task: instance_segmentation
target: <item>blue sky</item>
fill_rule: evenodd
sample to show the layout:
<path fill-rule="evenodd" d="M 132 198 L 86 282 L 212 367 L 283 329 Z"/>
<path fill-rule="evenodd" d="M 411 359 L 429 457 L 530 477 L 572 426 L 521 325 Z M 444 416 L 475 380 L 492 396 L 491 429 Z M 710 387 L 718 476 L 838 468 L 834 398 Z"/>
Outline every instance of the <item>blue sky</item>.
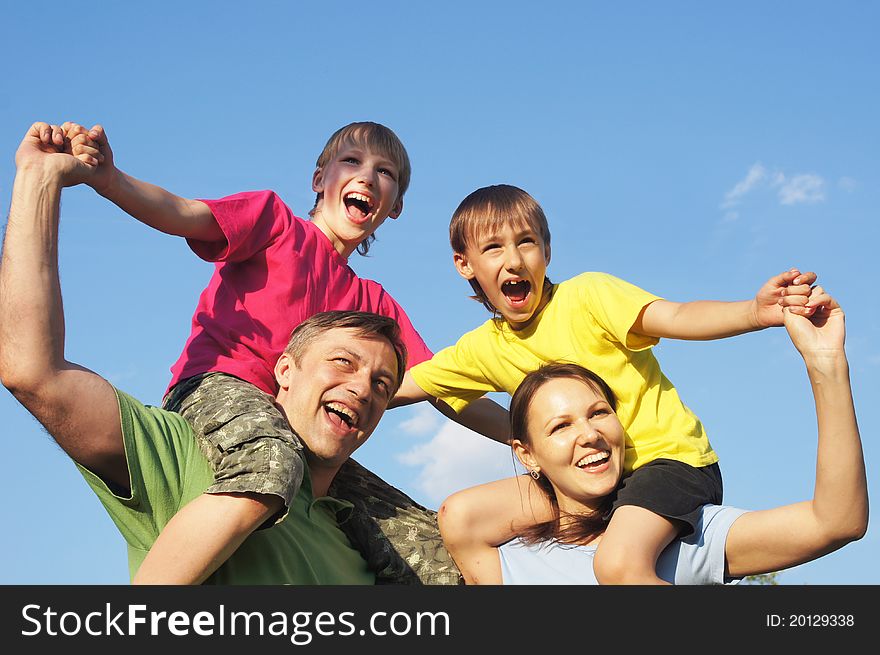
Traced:
<path fill-rule="evenodd" d="M 0 200 L 8 209 L 17 143 L 33 120 L 104 123 L 120 169 L 185 196 L 210 198 L 246 190 L 273 189 L 301 216 L 311 207 L 310 178 L 316 156 L 331 132 L 352 120 L 376 120 L 394 128 L 409 149 L 414 171 L 402 218 L 382 226 L 369 258 L 351 258 L 358 274 L 380 281 L 406 309 L 430 347 L 440 349 L 488 317 L 453 269 L 445 230 L 458 201 L 479 186 L 504 182 L 525 188 L 544 206 L 554 236 L 550 278 L 560 281 L 586 270 L 607 271 L 672 300 L 750 298 L 767 278 L 791 266 L 814 271 L 847 311 L 848 352 L 872 495 L 877 496 L 880 365 L 880 314 L 869 270 L 878 246 L 880 85 L 879 6 L 868 2 L 609 3 L 589 2 L 390 2 L 379 3 L 226 2 L 78 3 L 75 14 L 62 2 L 6 5 L 0 32 L 3 90 L 0 102 Z M 186 338 L 195 301 L 212 272 L 178 239 L 152 232 L 85 187 L 64 192 L 60 256 L 67 325 L 67 355 L 148 403 L 157 404 Z M 780 328 L 709 343 L 662 342 L 656 349 L 664 370 L 705 425 L 721 461 L 727 503 L 757 509 L 805 499 L 811 495 L 816 452 L 814 413 L 803 365 Z M 0 432 L 8 461 L 0 510 L 0 583 L 126 583 L 124 542 L 69 461 L 7 391 L 0 392 Z M 510 451 L 445 421 L 432 408 L 414 407 L 390 411 L 357 459 L 432 508 L 453 490 L 514 472 Z M 781 584 L 879 584 L 878 531 L 873 523 L 865 539 L 819 561 L 782 573 Z"/>

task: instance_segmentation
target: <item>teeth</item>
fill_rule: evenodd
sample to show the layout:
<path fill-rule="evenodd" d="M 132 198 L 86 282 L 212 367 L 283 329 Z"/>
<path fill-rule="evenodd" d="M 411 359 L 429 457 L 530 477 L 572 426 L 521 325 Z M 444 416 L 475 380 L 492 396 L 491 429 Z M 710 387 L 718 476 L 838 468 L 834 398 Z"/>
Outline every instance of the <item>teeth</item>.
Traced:
<path fill-rule="evenodd" d="M 576 466 L 581 468 L 588 465 L 608 459 L 610 456 L 610 451 L 603 451 L 601 452 L 592 454 L 587 456 L 583 458 L 577 462 Z"/>
<path fill-rule="evenodd" d="M 337 413 L 341 414 L 349 420 L 347 422 L 350 427 L 356 425 L 358 417 L 357 414 L 341 403 L 331 402 L 326 404 L 327 408 Z"/>
<path fill-rule="evenodd" d="M 345 195 L 346 199 L 351 199 L 359 201 L 365 203 L 368 207 L 372 208 L 372 200 L 367 196 L 363 194 L 356 192 L 352 192 Z"/>

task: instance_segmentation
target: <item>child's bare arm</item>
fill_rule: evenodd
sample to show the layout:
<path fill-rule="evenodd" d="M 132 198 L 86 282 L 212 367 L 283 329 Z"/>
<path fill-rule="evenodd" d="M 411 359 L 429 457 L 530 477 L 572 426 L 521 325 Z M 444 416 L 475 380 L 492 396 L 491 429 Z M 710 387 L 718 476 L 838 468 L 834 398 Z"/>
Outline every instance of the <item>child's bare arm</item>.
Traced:
<path fill-rule="evenodd" d="M 427 392 L 423 391 L 415 381 L 410 371 L 406 371 L 401 385 L 388 405 L 388 409 L 404 406 L 425 400 L 429 400 L 433 398 Z"/>
<path fill-rule="evenodd" d="M 488 398 L 480 398 L 472 402 L 461 412 L 457 413 L 447 404 L 422 390 L 408 371 L 405 375 L 401 386 L 388 406 L 389 409 L 407 405 L 426 400 L 445 416 L 465 427 L 501 443 L 507 444 L 509 436 L 509 420 L 507 410 Z"/>
<path fill-rule="evenodd" d="M 450 406 L 441 400 L 431 398 L 435 407 L 446 417 L 471 430 L 505 445 L 509 443 L 509 415 L 507 410 L 491 399 L 483 397 L 472 402 L 464 409 L 460 413 L 456 413 Z"/>
<path fill-rule="evenodd" d="M 115 166 L 113 154 L 105 131 L 99 124 L 87 131 L 77 124 L 69 123 L 65 125 L 72 137 L 73 154 L 85 162 L 88 157 L 97 169 L 87 182 L 92 188 L 138 220 L 164 233 L 206 241 L 218 241 L 225 238 L 209 207 L 200 201 L 180 197 L 164 189 L 129 176 Z"/>
<path fill-rule="evenodd" d="M 809 305 L 811 286 L 816 280 L 815 272 L 802 273 L 794 268 L 771 278 L 764 284 L 752 300 L 735 302 L 699 301 L 680 303 L 663 300 L 658 300 L 646 306 L 632 328 L 632 333 L 661 338 L 671 338 L 693 340 L 707 340 L 728 337 L 783 324 L 783 308 L 791 308 L 793 312 L 809 317 L 816 308 Z"/>
<path fill-rule="evenodd" d="M 544 494 L 528 476 L 517 476 L 466 489 L 447 498 L 441 506 L 438 515 L 439 527 L 445 544 L 468 584 L 502 584 L 500 561 L 497 552 L 497 547 L 516 536 L 522 529 L 551 518 L 552 510 Z"/>

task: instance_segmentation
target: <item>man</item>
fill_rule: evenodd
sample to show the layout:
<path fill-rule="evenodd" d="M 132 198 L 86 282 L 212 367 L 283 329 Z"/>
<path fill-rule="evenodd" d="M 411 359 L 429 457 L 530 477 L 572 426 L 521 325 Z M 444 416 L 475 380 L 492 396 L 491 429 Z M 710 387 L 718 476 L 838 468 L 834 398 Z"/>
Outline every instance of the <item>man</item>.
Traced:
<path fill-rule="evenodd" d="M 74 157 L 63 129 L 38 122 L 31 127 L 16 154 L 16 174 L 0 272 L 0 377 L 3 383 L 42 424 L 77 465 L 128 542 L 130 571 L 134 575 L 159 533 L 179 509 L 202 492 L 212 479 L 210 466 L 198 448 L 190 427 L 179 415 L 146 406 L 114 388 L 100 376 L 64 358 L 64 322 L 57 259 L 60 196 L 63 188 L 84 182 L 93 169 Z M 352 508 L 351 504 L 326 496 L 343 465 L 348 476 L 357 474 L 348 457 L 369 437 L 403 377 L 405 355 L 394 321 L 370 314 L 342 312 L 316 316 L 298 327 L 274 371 L 280 386 L 276 401 L 306 446 L 308 468 L 302 491 L 296 496 L 286 519 L 275 527 L 254 533 L 208 581 L 223 584 L 340 584 L 373 583 L 375 566 L 368 566 L 337 525 Z M 455 582 L 459 575 L 450 561 L 437 568 L 436 582 Z M 413 502 L 401 494 L 400 502 Z"/>

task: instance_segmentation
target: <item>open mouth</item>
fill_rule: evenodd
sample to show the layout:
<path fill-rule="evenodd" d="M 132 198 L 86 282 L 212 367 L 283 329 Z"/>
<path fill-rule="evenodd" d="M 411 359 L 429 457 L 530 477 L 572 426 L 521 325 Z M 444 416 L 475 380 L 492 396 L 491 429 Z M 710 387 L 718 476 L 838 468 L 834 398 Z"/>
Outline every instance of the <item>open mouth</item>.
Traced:
<path fill-rule="evenodd" d="M 373 207 L 373 201 L 369 196 L 356 192 L 352 192 L 345 195 L 343 200 L 349 214 L 353 220 L 360 222 L 366 220 L 372 211 Z"/>
<path fill-rule="evenodd" d="M 577 467 L 584 470 L 592 470 L 600 467 L 610 460 L 611 452 L 606 450 L 586 456 L 576 463 Z"/>
<path fill-rule="evenodd" d="M 505 297 L 514 305 L 520 305 L 526 302 L 531 289 L 531 285 L 529 281 L 525 280 L 512 280 L 503 283 L 501 289 Z"/>
<path fill-rule="evenodd" d="M 356 413 L 341 403 L 331 402 L 324 404 L 325 410 L 333 423 L 338 427 L 346 429 L 352 429 L 357 427 L 358 417 Z"/>

